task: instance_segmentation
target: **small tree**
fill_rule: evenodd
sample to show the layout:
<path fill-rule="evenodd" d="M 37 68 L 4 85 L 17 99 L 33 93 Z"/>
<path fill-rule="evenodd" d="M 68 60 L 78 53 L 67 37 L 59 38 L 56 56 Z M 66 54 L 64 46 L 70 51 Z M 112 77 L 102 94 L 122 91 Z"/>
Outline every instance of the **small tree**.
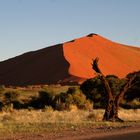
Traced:
<path fill-rule="evenodd" d="M 92 100 L 94 104 L 94 108 L 105 108 L 105 105 L 107 101 L 107 96 L 106 91 L 104 85 L 100 76 L 97 76 L 93 78 L 87 80 L 81 84 L 80 88 L 86 96 L 88 99 Z M 121 79 L 114 75 L 108 75 L 105 77 L 108 82 L 113 94 L 113 96 L 114 96 L 120 92 L 120 90 L 125 83 L 126 81 L 123 79 Z"/>
<path fill-rule="evenodd" d="M 128 90 L 129 89 L 134 85 L 132 84 L 135 78 L 136 78 L 136 74 L 135 74 L 127 79 L 127 81 L 121 89 L 119 93 L 114 96 L 110 86 L 109 83 L 104 75 L 101 71 L 99 67 L 98 68 L 98 64 L 99 58 L 97 58 L 93 60 L 92 69 L 93 67 L 93 69 L 97 74 L 101 78 L 104 85 L 106 94 L 107 96 L 107 101 L 105 111 L 103 118 L 104 121 L 124 121 L 122 120 L 118 117 L 118 111 L 120 103 L 122 100 L 124 95 Z"/>

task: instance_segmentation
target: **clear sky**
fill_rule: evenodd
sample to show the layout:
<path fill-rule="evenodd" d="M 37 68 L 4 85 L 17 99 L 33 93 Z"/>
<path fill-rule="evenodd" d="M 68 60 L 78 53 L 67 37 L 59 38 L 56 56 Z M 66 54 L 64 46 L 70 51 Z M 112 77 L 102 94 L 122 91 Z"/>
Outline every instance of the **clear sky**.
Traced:
<path fill-rule="evenodd" d="M 28 51 L 32 51 L 52 45 L 63 42 L 86 35 L 90 33 L 96 33 L 114 41 L 129 45 L 140 46 L 140 0 L 0 0 L 0 61 L 10 58 Z"/>

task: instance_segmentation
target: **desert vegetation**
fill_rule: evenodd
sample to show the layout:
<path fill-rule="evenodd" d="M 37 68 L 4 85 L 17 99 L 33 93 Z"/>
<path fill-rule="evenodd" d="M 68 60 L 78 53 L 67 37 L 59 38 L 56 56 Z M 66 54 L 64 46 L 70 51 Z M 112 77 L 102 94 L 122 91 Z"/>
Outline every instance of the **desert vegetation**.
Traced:
<path fill-rule="evenodd" d="M 17 87 L 9 87 L 1 86 L 0 89 L 0 110 L 3 111 L 7 111 L 18 110 L 22 109 L 35 110 L 44 109 L 50 107 L 54 110 L 63 111 L 67 110 L 67 111 L 71 110 L 71 108 L 75 107 L 78 109 L 91 111 L 95 109 L 105 109 L 107 100 L 107 97 L 104 85 L 100 76 L 96 76 L 95 78 L 89 79 L 84 82 L 81 86 L 69 86 L 53 85 L 47 86 L 49 85 L 39 86 Z M 124 108 L 125 109 L 139 109 L 140 107 L 140 103 L 139 74 L 140 76 L 139 71 L 138 74 L 137 78 L 136 76 L 136 81 L 132 88 L 129 89 L 124 96 L 121 103 L 120 102 L 120 107 Z M 126 78 L 122 79 L 120 79 L 117 77 L 113 75 L 107 75 L 106 78 L 114 95 L 117 95 L 121 89 L 126 83 L 127 79 Z M 130 77 L 135 73 L 127 75 L 127 77 Z"/>
<path fill-rule="evenodd" d="M 138 123 L 140 119 L 140 110 L 138 109 L 135 110 L 131 109 L 130 110 L 120 109 L 119 114 L 119 115 L 122 119 L 127 120 L 123 123 L 107 122 L 102 122 L 102 117 L 104 113 L 104 109 L 96 109 L 92 111 L 90 111 L 80 110 L 75 107 L 72 108 L 71 111 L 60 111 L 54 110 L 50 107 L 48 107 L 43 110 L 28 110 L 24 109 L 20 110 L 15 110 L 11 112 L 1 112 L 0 115 L 0 132 L 1 130 L 0 136 L 4 134 L 15 134 L 24 133 L 24 134 L 28 133 L 32 134 L 33 133 L 47 132 L 51 133 L 58 132 L 65 130 L 73 130 L 75 131 L 82 128 L 90 128 L 88 129 L 95 128 L 108 128 L 128 126 L 134 125 L 138 124 Z"/>
<path fill-rule="evenodd" d="M 140 72 L 136 72 L 132 74 L 127 75 L 125 79 L 122 79 L 122 80 L 115 76 L 105 76 L 100 69 L 98 65 L 98 58 L 97 58 L 93 60 L 92 68 L 93 68 L 97 75 L 96 79 L 88 81 L 85 82 L 81 87 L 81 88 L 85 94 L 87 94 L 89 98 L 94 98 L 93 100 L 97 101 L 100 100 L 100 104 L 102 101 L 102 106 L 105 107 L 105 112 L 103 118 L 103 120 L 108 121 L 124 121 L 118 117 L 118 112 L 119 106 L 123 99 L 126 93 L 126 98 L 128 97 L 127 94 L 132 94 L 131 97 L 133 96 L 132 100 L 133 99 L 136 98 L 136 97 L 133 92 L 137 93 L 137 100 L 139 100 L 139 96 L 138 93 L 140 82 L 139 84 L 140 78 Z M 102 93 L 102 95 L 100 95 L 97 93 Z M 94 94 L 97 94 L 95 98 Z M 132 93 L 127 93 L 128 91 Z M 101 97 L 103 96 L 104 98 Z"/>
<path fill-rule="evenodd" d="M 113 98 L 120 94 L 120 92 L 127 84 L 131 78 L 135 76 L 135 77 L 131 82 L 131 87 L 127 89 L 121 100 L 119 104 L 119 109 L 117 113 L 118 117 L 125 121 L 124 123 L 106 122 L 101 121 L 104 117 L 106 111 L 108 100 L 108 96 L 104 82 L 101 76 L 98 72 L 96 77 L 88 79 L 80 85 L 74 86 L 48 85 L 44 85 L 21 87 L 5 87 L 4 85 L 0 86 L 0 128 L 1 132 L 5 133 L 28 132 L 53 131 L 63 129 L 63 130 L 72 129 L 77 129 L 81 127 L 98 127 L 103 126 L 108 127 L 112 126 L 116 127 L 126 125 L 130 125 L 132 121 L 138 123 L 140 119 L 140 86 L 140 72 L 129 73 L 125 78 L 121 79 L 114 75 L 108 75 L 104 77 L 107 82 L 112 94 Z"/>
<path fill-rule="evenodd" d="M 1 105 L 1 111 L 12 111 L 12 109 L 18 109 L 16 110 L 23 109 L 44 109 L 48 107 L 50 107 L 55 110 L 61 111 L 66 110 L 72 110 L 70 109 L 74 106 L 79 109 L 86 110 L 92 110 L 93 108 L 93 102 L 88 99 L 87 98 L 85 94 L 81 91 L 79 86 L 61 86 L 57 85 L 55 86 L 50 86 L 42 87 L 34 89 L 29 87 L 21 89 L 7 88 L 5 88 L 1 89 L 0 93 Z"/>

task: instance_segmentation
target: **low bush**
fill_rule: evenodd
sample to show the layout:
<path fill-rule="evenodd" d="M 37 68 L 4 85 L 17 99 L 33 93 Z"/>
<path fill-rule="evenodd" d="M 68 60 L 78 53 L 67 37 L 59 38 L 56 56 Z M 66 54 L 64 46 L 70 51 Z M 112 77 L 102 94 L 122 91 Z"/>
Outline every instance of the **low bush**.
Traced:
<path fill-rule="evenodd" d="M 55 101 L 55 109 L 60 110 L 70 110 L 70 106 L 73 105 L 77 106 L 78 109 L 91 109 L 93 108 L 93 104 L 88 100 L 87 101 L 86 97 L 79 88 L 73 87 L 72 87 L 68 89 L 67 93 L 60 93 L 60 94 L 56 96 Z"/>
<path fill-rule="evenodd" d="M 17 92 L 11 91 L 9 91 L 5 93 L 4 96 L 5 102 L 8 103 L 15 101 L 17 101 L 19 96 L 19 93 Z"/>
<path fill-rule="evenodd" d="M 53 94 L 53 93 L 48 92 L 44 90 L 43 91 L 39 91 L 38 97 L 31 97 L 31 100 L 24 106 L 28 107 L 32 107 L 38 109 L 42 109 L 46 107 L 47 106 L 53 106 L 53 101 L 55 97 Z"/>
<path fill-rule="evenodd" d="M 20 108 L 19 93 L 14 91 L 8 91 L 4 93 L 4 96 L 2 110 L 5 111 L 12 111 L 15 107 L 15 109 L 19 109 Z"/>

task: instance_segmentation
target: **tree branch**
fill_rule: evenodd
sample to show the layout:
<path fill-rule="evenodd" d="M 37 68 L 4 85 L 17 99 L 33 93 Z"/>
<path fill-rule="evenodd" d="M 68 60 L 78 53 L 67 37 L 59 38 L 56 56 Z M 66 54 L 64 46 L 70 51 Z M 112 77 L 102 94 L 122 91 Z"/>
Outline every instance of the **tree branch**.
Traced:
<path fill-rule="evenodd" d="M 101 71 L 98 66 L 98 64 L 99 58 L 97 56 L 94 60 L 93 58 L 92 69 L 95 70 L 96 73 L 101 74 L 103 75 Z"/>
<path fill-rule="evenodd" d="M 135 84 L 132 84 L 133 80 L 135 79 L 137 75 L 135 74 L 133 77 L 129 78 L 127 82 L 124 86 L 120 92 L 115 98 L 116 105 L 117 104 L 119 104 L 124 95 L 128 90 L 130 88 Z"/>
<path fill-rule="evenodd" d="M 107 80 L 106 79 L 106 78 L 101 71 L 98 65 L 99 59 L 97 56 L 94 60 L 93 58 L 92 68 L 101 78 L 105 86 L 106 91 L 108 95 L 108 99 L 112 99 L 111 100 L 113 99 L 113 95 L 112 94 L 111 89 Z"/>

